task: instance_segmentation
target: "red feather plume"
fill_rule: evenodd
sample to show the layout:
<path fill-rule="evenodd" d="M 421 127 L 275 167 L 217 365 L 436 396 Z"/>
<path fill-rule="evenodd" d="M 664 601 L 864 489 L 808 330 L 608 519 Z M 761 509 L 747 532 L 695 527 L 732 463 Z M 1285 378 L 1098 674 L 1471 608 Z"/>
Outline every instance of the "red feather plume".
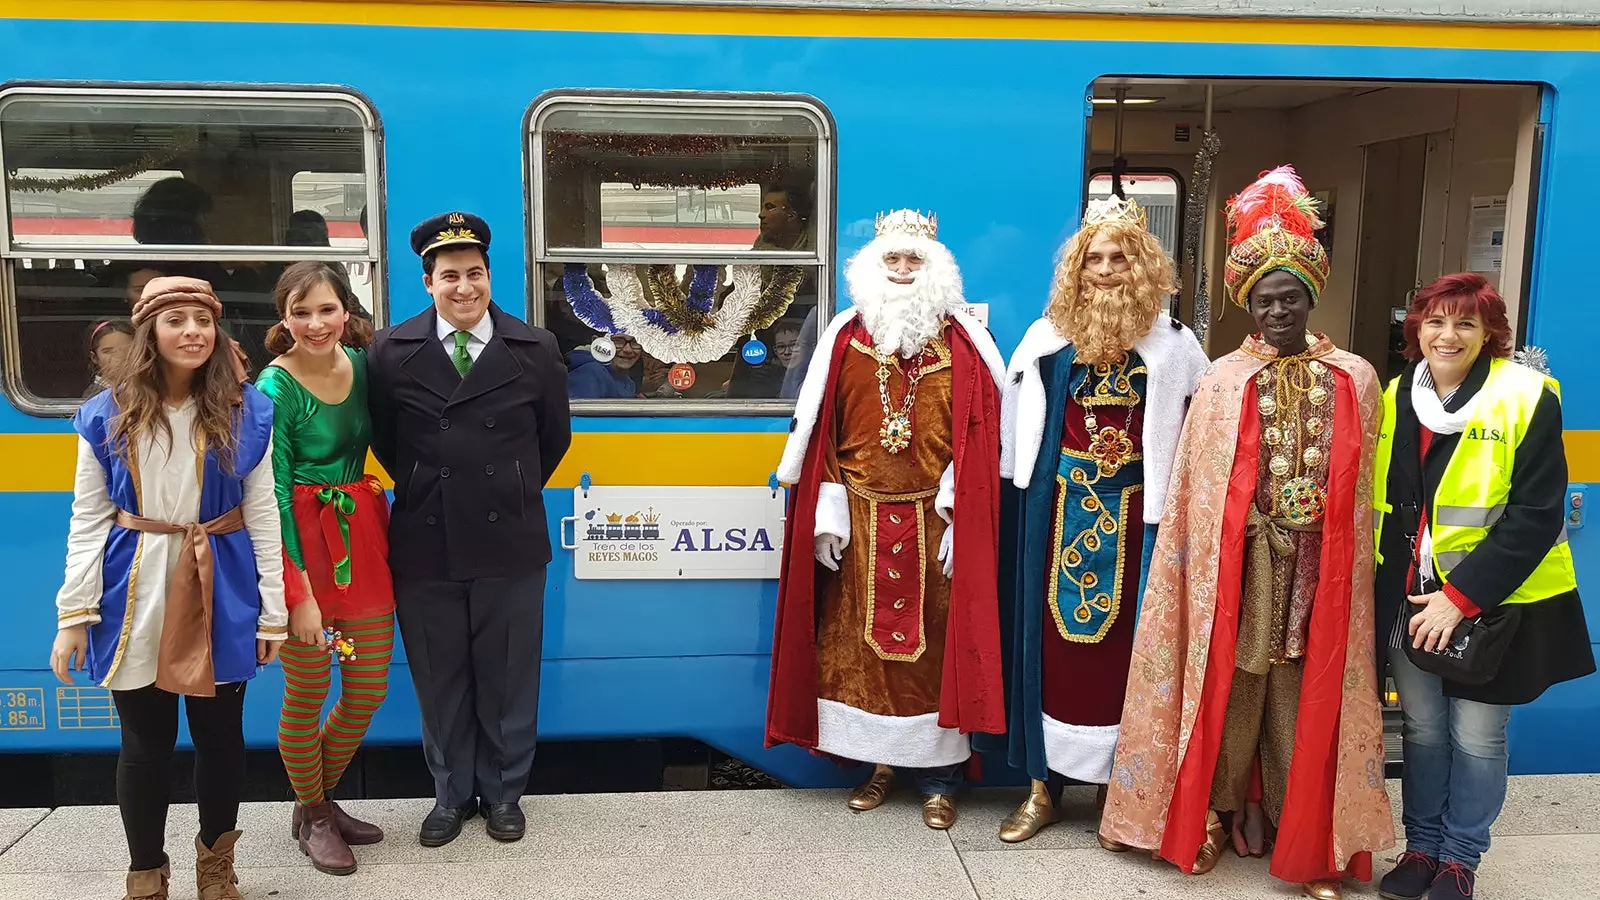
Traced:
<path fill-rule="evenodd" d="M 1275 225 L 1306 239 L 1313 239 L 1315 231 L 1324 225 L 1317 213 L 1316 204 L 1292 166 L 1284 165 L 1260 175 L 1258 180 L 1230 199 L 1227 206 L 1227 220 L 1232 233 L 1231 244 L 1236 245 L 1268 227 Z"/>

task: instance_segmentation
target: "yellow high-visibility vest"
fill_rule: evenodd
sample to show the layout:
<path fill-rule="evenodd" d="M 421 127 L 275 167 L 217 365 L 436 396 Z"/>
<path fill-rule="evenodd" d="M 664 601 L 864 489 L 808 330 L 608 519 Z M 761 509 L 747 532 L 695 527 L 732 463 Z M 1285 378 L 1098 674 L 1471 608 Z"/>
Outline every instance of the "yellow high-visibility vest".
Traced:
<path fill-rule="evenodd" d="M 1560 397 L 1558 381 L 1507 359 L 1491 359 L 1488 377 L 1474 401 L 1473 412 L 1453 451 L 1428 510 L 1435 569 L 1445 583 L 1450 571 L 1484 540 L 1492 526 L 1502 517 L 1511 492 L 1511 479 L 1516 453 L 1544 390 L 1548 388 Z M 1556 542 L 1532 573 L 1504 603 L 1530 603 L 1575 590 L 1578 585 L 1564 523 Z M 1387 483 L 1393 450 L 1399 375 L 1388 384 L 1383 396 L 1383 419 L 1374 466 L 1374 523 L 1377 546 L 1381 545 L 1385 517 L 1394 510 L 1387 500 Z"/>

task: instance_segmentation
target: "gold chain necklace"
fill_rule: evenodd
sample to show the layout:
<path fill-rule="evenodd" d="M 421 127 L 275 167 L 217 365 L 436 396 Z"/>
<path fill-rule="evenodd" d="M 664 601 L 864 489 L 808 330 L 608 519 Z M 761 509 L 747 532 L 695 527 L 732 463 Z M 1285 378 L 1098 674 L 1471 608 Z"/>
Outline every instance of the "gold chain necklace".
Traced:
<path fill-rule="evenodd" d="M 894 410 L 889 396 L 888 385 L 894 355 L 881 353 L 874 345 L 871 349 L 879 364 L 876 373 L 884 418 L 880 430 L 880 445 L 893 455 L 910 446 L 912 434 L 912 423 L 911 418 L 917 387 L 923 375 L 922 357 L 928 352 L 925 347 L 913 361 L 911 370 L 906 376 L 906 394 L 899 410 Z M 896 362 L 892 368 L 899 368 Z"/>
<path fill-rule="evenodd" d="M 1105 363 L 1090 365 L 1084 381 L 1084 395 L 1077 398 L 1082 411 L 1089 442 L 1088 452 L 1095 461 L 1101 478 L 1112 476 L 1132 459 L 1133 449 L 1131 438 L 1125 429 L 1110 425 L 1100 428 L 1094 407 L 1104 405 L 1127 405 L 1112 398 L 1109 383 L 1115 380 L 1118 390 L 1128 390 L 1127 356 L 1115 367 Z M 1131 404 L 1128 408 L 1131 419 Z M 1092 384 L 1095 390 L 1088 390 Z"/>

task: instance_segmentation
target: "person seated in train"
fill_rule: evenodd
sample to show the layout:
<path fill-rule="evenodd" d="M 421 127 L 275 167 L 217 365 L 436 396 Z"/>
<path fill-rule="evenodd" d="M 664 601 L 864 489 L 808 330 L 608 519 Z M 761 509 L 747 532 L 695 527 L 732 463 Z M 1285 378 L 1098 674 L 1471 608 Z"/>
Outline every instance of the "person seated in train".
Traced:
<path fill-rule="evenodd" d="M 289 246 L 305 246 L 328 247 L 331 242 L 329 227 L 324 217 L 314 210 L 302 209 L 292 213 L 285 234 L 285 244 Z"/>
<path fill-rule="evenodd" d="M 1253 316 L 1259 330 L 1206 369 L 1186 417 L 1141 606 L 1117 746 L 1100 831 L 1101 841 L 1147 849 L 1197 875 L 1213 869 L 1229 840 L 1240 856 L 1263 856 L 1275 826 L 1270 872 L 1316 898 L 1338 898 L 1343 876 L 1371 879 L 1371 854 L 1394 844 L 1391 812 L 1383 781 L 1382 723 L 1374 672 L 1370 493 L 1366 489 L 1379 422 L 1377 374 L 1369 363 L 1307 330 L 1308 317 L 1330 273 L 1327 254 L 1315 238 L 1317 206 L 1292 168 L 1286 165 L 1265 174 L 1228 203 L 1230 246 L 1223 280 L 1230 300 Z"/>
<path fill-rule="evenodd" d="M 633 399 L 639 396 L 639 385 L 642 374 L 641 360 L 643 352 L 637 340 L 625 334 L 610 335 L 613 351 L 609 363 L 596 357 L 592 345 L 575 348 L 567 354 L 568 380 L 568 394 L 571 399 Z"/>
<path fill-rule="evenodd" d="M 208 283 L 165 276 L 149 281 L 131 317 L 136 332 L 126 360 L 110 370 L 110 388 L 87 401 L 76 414 L 77 468 L 63 586 L 57 596 L 59 630 L 49 660 L 61 682 L 72 685 L 74 667 L 110 691 L 122 729 L 116 791 L 131 860 L 126 886 L 129 900 L 166 900 L 171 872 L 164 844 L 180 696 L 195 750 L 194 781 L 199 813 L 196 871 L 198 900 L 241 900 L 234 863 L 245 766 L 243 707 L 246 684 L 277 654 L 288 633 L 278 506 L 273 497 L 272 402 L 244 379 L 218 322 L 222 307 Z"/>
<path fill-rule="evenodd" d="M 255 380 L 257 387 L 273 401 L 273 468 L 285 555 L 285 587 L 291 633 L 280 654 L 285 677 L 278 736 L 279 751 L 296 798 L 290 826 L 300 848 L 317 870 L 334 875 L 352 874 L 358 865 L 350 847 L 381 842 L 383 831 L 346 813 L 331 797 L 386 695 L 394 638 L 394 593 L 387 558 L 388 501 L 380 481 L 364 472 L 372 428 L 367 403 L 367 347 L 373 335 L 371 322 L 353 313 L 360 307 L 341 264 L 309 261 L 291 264 L 280 278 L 273 297 L 279 320 L 267 333 L 266 350 L 276 355 Z M 334 667 L 340 682 L 334 710 L 322 718 Z"/>
<path fill-rule="evenodd" d="M 378 332 L 370 351 L 368 404 L 373 423 L 372 451 L 396 482 L 389 534 L 397 613 L 420 711 L 425 755 L 434 781 L 436 805 L 423 821 L 418 840 L 425 847 L 443 846 L 458 837 L 465 821 L 483 811 L 491 839 L 520 841 L 526 824 L 519 802 L 531 772 L 536 747 L 546 568 L 553 555 L 542 491 L 572 443 L 566 371 L 553 334 L 507 314 L 491 298 L 488 225 L 474 214 L 451 212 L 427 219 L 411 231 L 411 248 L 421 258 L 422 281 L 433 302 L 418 315 Z"/>
<path fill-rule="evenodd" d="M 1001 380 L 1005 363 L 986 330 L 965 312 L 959 269 L 950 251 L 937 240 L 937 219 L 904 209 L 878 216 L 876 235 L 846 266 L 851 305 L 831 322 L 805 379 L 777 475 L 793 488 L 785 525 L 786 553 L 780 578 L 766 733 L 767 746 L 789 743 L 837 758 L 871 764 L 870 777 L 847 798 L 851 809 L 870 810 L 884 804 L 897 771 L 913 779 L 923 796 L 922 819 L 929 828 L 949 829 L 957 819 L 953 798 L 971 754 L 970 732 L 1003 733 L 1005 726 L 997 591 Z"/>
<path fill-rule="evenodd" d="M 1464 273 L 1442 276 L 1414 295 L 1403 323 L 1407 368 L 1386 386 L 1375 470 L 1377 635 L 1398 692 L 1403 716 L 1403 818 L 1407 850 L 1379 885 L 1383 896 L 1402 900 L 1474 897 L 1475 873 L 1506 795 L 1508 768 L 1507 726 L 1512 706 L 1534 702 L 1549 687 L 1596 671 L 1565 526 L 1566 462 L 1559 383 L 1550 374 L 1512 361 L 1511 330 L 1504 301 L 1480 274 Z"/>
<path fill-rule="evenodd" d="M 1062 249 L 1045 314 L 1029 328 L 1008 365 L 1002 420 L 1006 438 L 1001 474 L 1022 491 L 1017 521 L 1007 523 L 1017 577 L 1001 594 L 1011 610 L 1008 663 L 1010 709 L 1006 738 L 994 748 L 1033 780 L 1029 796 L 1000 826 L 1001 841 L 1023 842 L 1057 819 L 1061 790 L 1068 780 L 1099 785 L 1103 803 L 1121 720 L 1137 607 L 1188 401 L 1208 360 L 1193 332 L 1163 313 L 1166 300 L 1176 289 L 1173 262 L 1147 226 L 1147 213 L 1135 200 L 1090 200 L 1080 227 Z"/>
<path fill-rule="evenodd" d="M 134 329 L 131 320 L 124 318 L 113 318 L 100 321 L 91 326 L 86 343 L 86 355 L 88 360 L 91 380 L 83 395 L 86 400 L 110 386 L 110 373 L 127 355 L 133 343 Z"/>
<path fill-rule="evenodd" d="M 741 355 L 735 359 L 728 383 L 726 397 L 743 399 L 777 399 L 780 395 L 784 378 L 792 368 L 799 337 L 799 320 L 791 319 L 779 322 L 769 329 L 764 329 L 756 335 L 768 348 L 767 356 L 760 362 L 752 364 Z M 741 350 L 736 344 L 734 350 Z"/>

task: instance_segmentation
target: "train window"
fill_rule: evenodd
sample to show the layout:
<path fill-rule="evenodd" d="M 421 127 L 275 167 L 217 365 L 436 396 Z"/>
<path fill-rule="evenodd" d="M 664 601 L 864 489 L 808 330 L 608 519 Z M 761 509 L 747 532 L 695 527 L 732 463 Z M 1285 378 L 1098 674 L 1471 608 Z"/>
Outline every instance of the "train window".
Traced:
<path fill-rule="evenodd" d="M 1182 207 L 1185 197 L 1183 179 L 1177 172 L 1170 170 L 1125 169 L 1121 177 L 1123 191 L 1126 196 L 1135 200 L 1146 210 L 1150 232 L 1158 238 L 1166 251 L 1175 261 L 1180 260 L 1181 248 Z M 1116 174 L 1109 168 L 1097 168 L 1091 171 L 1087 195 L 1089 199 L 1110 197 L 1115 191 L 1114 181 Z"/>
<path fill-rule="evenodd" d="M 224 305 L 223 324 L 247 352 L 256 371 L 270 358 L 261 341 L 274 318 L 272 291 L 278 272 L 297 259 L 319 259 L 345 265 L 367 314 L 381 321 L 381 237 L 367 235 L 366 216 L 379 200 L 377 117 L 360 99 L 342 92 L 29 85 L 0 90 L 0 161 L 4 179 L 0 256 L 4 263 L 5 386 L 15 405 L 38 414 L 68 414 L 94 384 L 88 354 L 90 334 L 100 322 L 125 316 L 143 283 L 155 274 L 188 274 L 211 281 Z"/>
<path fill-rule="evenodd" d="M 825 110 L 812 98 L 731 95 L 558 93 L 537 100 L 530 114 L 529 151 L 533 220 L 532 318 L 554 332 L 567 358 L 571 396 L 581 412 L 784 412 L 791 406 L 812 348 L 831 311 L 831 281 L 826 276 L 831 251 L 833 155 L 832 126 Z"/>

